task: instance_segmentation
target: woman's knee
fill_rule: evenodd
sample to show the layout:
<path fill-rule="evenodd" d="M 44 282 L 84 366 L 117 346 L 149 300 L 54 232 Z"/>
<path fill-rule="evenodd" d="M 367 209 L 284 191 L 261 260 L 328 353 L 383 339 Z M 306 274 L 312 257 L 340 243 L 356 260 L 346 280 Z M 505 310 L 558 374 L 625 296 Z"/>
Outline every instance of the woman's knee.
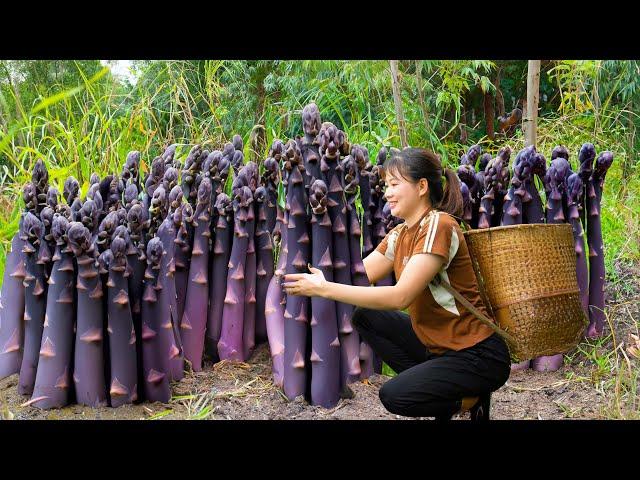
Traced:
<path fill-rule="evenodd" d="M 401 393 L 393 380 L 389 380 L 379 389 L 379 398 L 385 409 L 391 413 L 399 415 L 406 415 L 405 406 L 401 400 Z"/>
<path fill-rule="evenodd" d="M 351 318 L 351 322 L 354 328 L 359 331 L 363 329 L 367 325 L 369 324 L 369 320 L 371 317 L 371 313 L 373 310 L 363 307 L 356 307 L 353 311 Z"/>

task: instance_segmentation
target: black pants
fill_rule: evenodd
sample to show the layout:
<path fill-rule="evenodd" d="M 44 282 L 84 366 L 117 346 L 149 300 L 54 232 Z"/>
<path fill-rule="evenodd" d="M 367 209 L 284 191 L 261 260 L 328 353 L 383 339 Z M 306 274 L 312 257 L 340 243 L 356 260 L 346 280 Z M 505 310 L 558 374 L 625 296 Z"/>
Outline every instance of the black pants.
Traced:
<path fill-rule="evenodd" d="M 459 351 L 451 350 L 439 355 L 429 352 L 414 332 L 409 316 L 401 311 L 382 311 L 358 307 L 353 314 L 352 323 L 361 336 L 372 348 L 398 375 L 386 382 L 379 391 L 380 400 L 388 411 L 402 416 L 448 418 L 460 410 L 462 398 L 482 395 L 496 390 L 506 383 L 510 373 L 510 359 L 508 348 L 500 336 L 495 334 L 473 346 Z"/>

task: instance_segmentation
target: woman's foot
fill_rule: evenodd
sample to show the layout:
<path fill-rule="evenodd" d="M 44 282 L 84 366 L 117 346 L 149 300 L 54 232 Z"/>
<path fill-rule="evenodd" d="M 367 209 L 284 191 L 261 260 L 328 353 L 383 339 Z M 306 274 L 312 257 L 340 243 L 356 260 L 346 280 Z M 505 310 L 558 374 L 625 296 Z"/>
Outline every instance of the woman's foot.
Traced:
<path fill-rule="evenodd" d="M 485 422 L 490 420 L 490 406 L 491 392 L 482 395 L 476 403 L 470 410 L 470 420 L 476 422 Z"/>

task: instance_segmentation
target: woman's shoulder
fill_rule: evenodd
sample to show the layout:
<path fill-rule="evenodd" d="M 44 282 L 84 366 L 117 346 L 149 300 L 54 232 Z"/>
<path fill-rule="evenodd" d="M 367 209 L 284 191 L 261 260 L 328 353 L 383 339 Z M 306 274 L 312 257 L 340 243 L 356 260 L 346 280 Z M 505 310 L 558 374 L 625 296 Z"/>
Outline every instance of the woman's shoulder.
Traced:
<path fill-rule="evenodd" d="M 425 229 L 429 230 L 435 227 L 459 225 L 455 218 L 447 212 L 435 209 L 431 209 L 420 222 L 419 226 L 418 233 L 425 230 Z"/>

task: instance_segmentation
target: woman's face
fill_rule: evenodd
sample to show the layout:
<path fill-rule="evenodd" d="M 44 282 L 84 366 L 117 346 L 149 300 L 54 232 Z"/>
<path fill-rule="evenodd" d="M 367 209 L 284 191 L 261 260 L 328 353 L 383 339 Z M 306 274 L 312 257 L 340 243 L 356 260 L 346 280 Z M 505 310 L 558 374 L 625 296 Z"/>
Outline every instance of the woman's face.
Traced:
<path fill-rule="evenodd" d="M 428 188 L 426 180 L 422 179 L 418 182 L 412 182 L 404 178 L 396 170 L 390 170 L 385 173 L 385 181 L 386 185 L 385 196 L 390 207 L 391 214 L 397 218 L 405 219 L 414 212 L 421 206 L 421 197 L 426 194 Z"/>

